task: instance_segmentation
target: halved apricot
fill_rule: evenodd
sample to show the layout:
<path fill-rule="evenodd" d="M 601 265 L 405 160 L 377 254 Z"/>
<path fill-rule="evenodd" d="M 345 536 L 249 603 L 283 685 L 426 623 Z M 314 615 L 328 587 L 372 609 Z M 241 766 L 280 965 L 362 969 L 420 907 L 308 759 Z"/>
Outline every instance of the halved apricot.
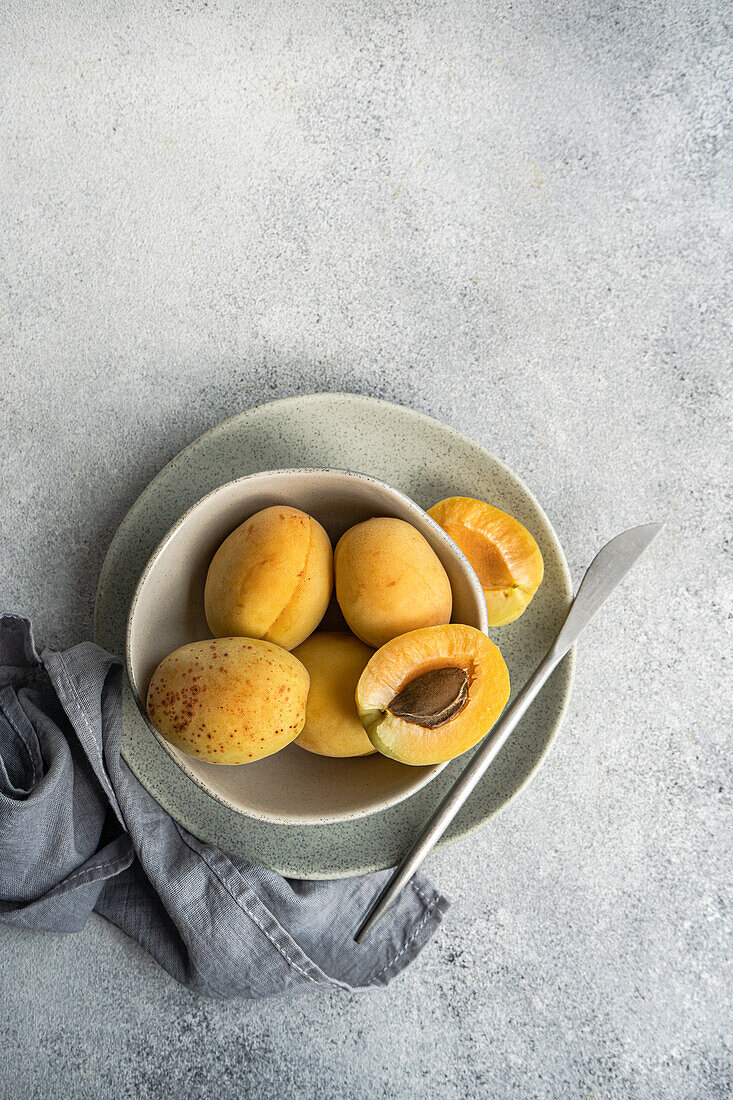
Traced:
<path fill-rule="evenodd" d="M 544 568 L 542 556 L 536 541 L 527 529 L 510 515 L 482 501 L 466 497 L 450 497 L 441 501 L 428 510 L 428 514 L 445 530 L 469 560 L 483 588 L 490 626 L 509 624 L 521 615 L 533 597 L 543 578 Z"/>
<path fill-rule="evenodd" d="M 457 623 L 414 630 L 393 639 L 380 648 L 369 661 L 357 684 L 356 701 L 361 721 L 372 744 L 384 755 L 409 765 L 428 765 L 450 760 L 474 746 L 492 727 L 507 701 L 510 689 L 508 670 L 498 647 L 476 628 Z"/>

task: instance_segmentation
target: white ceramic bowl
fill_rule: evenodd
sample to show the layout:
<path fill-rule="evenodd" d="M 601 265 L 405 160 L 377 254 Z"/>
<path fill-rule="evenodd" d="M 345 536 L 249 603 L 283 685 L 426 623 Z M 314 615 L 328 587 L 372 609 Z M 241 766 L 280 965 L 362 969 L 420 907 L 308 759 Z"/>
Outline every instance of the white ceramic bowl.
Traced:
<path fill-rule="evenodd" d="M 252 514 L 273 504 L 289 504 L 314 516 L 326 529 L 333 543 L 351 526 L 373 516 L 392 516 L 408 521 L 424 535 L 445 567 L 453 589 L 453 620 L 487 631 L 485 603 L 477 577 L 459 548 L 419 506 L 399 491 L 368 475 L 330 469 L 291 469 L 257 473 L 232 481 L 212 491 L 189 509 L 167 534 L 147 563 L 134 594 L 128 618 L 126 642 L 126 666 L 134 696 L 146 721 L 145 702 L 149 681 L 157 665 L 167 654 L 186 643 L 211 637 L 204 613 L 204 581 L 213 554 L 227 535 Z M 188 756 L 164 740 L 148 721 L 151 732 L 191 780 L 234 811 L 261 820 L 295 825 L 328 823 L 353 819 L 379 811 L 407 798 L 428 783 L 445 765 L 410 768 L 376 754 L 351 760 L 318 756 L 293 745 L 257 762 L 234 766 L 207 763 Z M 334 598 L 320 628 L 327 629 L 346 628 Z"/>

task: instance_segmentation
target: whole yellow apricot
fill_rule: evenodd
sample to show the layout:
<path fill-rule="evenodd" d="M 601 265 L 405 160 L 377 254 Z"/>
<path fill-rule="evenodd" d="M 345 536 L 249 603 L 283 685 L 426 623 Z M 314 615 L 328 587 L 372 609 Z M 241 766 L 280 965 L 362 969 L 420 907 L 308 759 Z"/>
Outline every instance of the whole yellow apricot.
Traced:
<path fill-rule="evenodd" d="M 152 675 L 147 696 L 147 711 L 150 721 L 164 738 L 189 755 L 214 763 L 234 765 L 250 762 L 275 753 L 297 737 L 304 725 L 309 682 L 308 671 L 292 654 L 269 642 L 251 638 L 229 637 L 191 643 L 176 650 L 163 660 Z"/>
<path fill-rule="evenodd" d="M 409 523 L 396 518 L 380 517 L 367 520 L 347 530 L 337 544 L 334 556 L 337 599 L 349 627 L 365 643 L 377 648 L 394 637 L 417 628 L 449 623 L 452 609 L 452 592 L 449 578 L 439 559 L 425 538 Z"/>
<path fill-rule="evenodd" d="M 307 704 L 305 725 L 295 743 L 310 752 L 329 757 L 353 757 L 371 754 L 375 751 L 360 721 L 355 702 L 356 684 L 374 651 L 351 634 L 336 632 L 315 632 L 293 652 L 310 674 L 310 687 Z"/>
<path fill-rule="evenodd" d="M 209 567 L 204 594 L 206 619 L 214 636 L 243 636 L 267 640 L 289 650 L 300 644 L 318 625 L 328 606 L 333 584 L 333 554 L 328 536 L 317 520 L 297 509 L 282 504 L 264 509 L 250 517 L 232 532 L 219 547 Z"/>

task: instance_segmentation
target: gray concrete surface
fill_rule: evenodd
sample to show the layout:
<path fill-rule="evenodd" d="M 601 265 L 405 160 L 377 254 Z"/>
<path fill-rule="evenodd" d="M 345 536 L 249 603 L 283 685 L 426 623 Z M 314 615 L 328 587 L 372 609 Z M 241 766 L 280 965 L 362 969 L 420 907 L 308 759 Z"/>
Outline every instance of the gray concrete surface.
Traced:
<path fill-rule="evenodd" d="M 666 515 L 669 529 L 580 647 L 575 694 L 560 741 L 533 784 L 484 832 L 430 862 L 430 873 L 455 903 L 440 933 L 415 966 L 385 992 L 241 1005 L 204 1002 L 181 990 L 119 932 L 95 917 L 78 937 L 0 932 L 0 1094 L 4 1097 L 571 1097 L 700 1100 L 730 1095 L 730 695 L 725 629 L 730 610 L 730 380 L 725 285 L 730 191 L 725 157 L 730 65 L 729 6 L 721 2 L 402 3 L 58 2 L 7 0 L 0 14 L 0 131 L 2 603 L 31 614 L 42 641 L 61 646 L 89 636 L 95 580 L 114 528 L 150 477 L 185 444 L 226 415 L 274 396 L 332 388 L 382 395 L 441 417 L 492 449 L 528 480 L 554 521 L 577 577 L 599 543 L 627 524 Z"/>

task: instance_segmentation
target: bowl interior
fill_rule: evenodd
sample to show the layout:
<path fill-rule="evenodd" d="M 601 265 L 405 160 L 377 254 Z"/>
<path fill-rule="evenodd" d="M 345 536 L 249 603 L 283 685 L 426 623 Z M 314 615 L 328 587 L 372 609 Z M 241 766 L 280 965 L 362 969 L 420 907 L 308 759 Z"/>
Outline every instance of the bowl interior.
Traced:
<path fill-rule="evenodd" d="M 453 620 L 487 630 L 486 615 L 480 584 L 465 558 L 443 531 L 408 497 L 372 477 L 336 470 L 282 470 L 255 474 L 221 486 L 194 505 L 170 531 L 147 564 L 133 598 L 128 624 L 126 654 L 130 683 L 143 715 L 149 681 L 159 662 L 173 650 L 186 643 L 211 637 L 205 618 L 203 595 L 208 565 L 222 540 L 250 515 L 273 504 L 288 504 L 310 513 L 325 527 L 334 545 L 346 528 L 375 515 L 393 516 L 410 522 L 424 535 L 442 561 L 453 587 Z M 378 754 L 354 759 L 335 759 L 318 756 L 293 745 L 265 759 L 241 766 L 222 766 L 190 758 L 162 739 L 148 722 L 151 732 L 192 780 L 235 811 L 260 819 L 297 824 L 319 824 L 359 817 L 397 803 L 427 784 L 445 765 L 418 768 L 402 765 Z M 345 623 L 334 598 L 319 629 L 345 629 Z"/>

